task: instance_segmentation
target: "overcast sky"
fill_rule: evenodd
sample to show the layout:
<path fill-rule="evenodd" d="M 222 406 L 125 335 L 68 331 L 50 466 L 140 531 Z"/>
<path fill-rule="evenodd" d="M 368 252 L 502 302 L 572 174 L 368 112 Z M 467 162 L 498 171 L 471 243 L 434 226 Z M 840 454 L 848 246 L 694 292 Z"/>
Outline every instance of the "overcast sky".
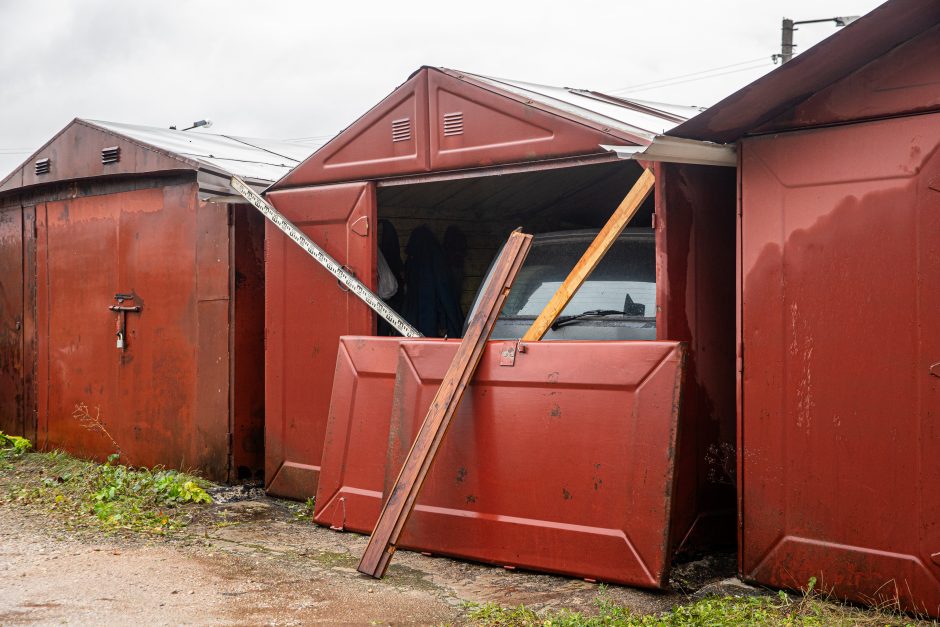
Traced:
<path fill-rule="evenodd" d="M 781 17 L 799 20 L 868 13 L 879 0 L 795 0 L 780 2 L 753 0 L 661 0 L 654 2 L 632 0 L 419 2 L 298 1 L 56 0 L 0 0 L 0 179 L 75 117 L 166 127 L 208 117 L 215 123 L 209 132 L 319 142 L 337 133 L 423 65 L 445 66 L 492 76 L 604 91 L 645 99 L 705 106 L 715 102 L 774 68 L 769 57 L 779 50 Z M 795 38 L 798 53 L 837 31 L 833 23 L 800 26 Z"/>

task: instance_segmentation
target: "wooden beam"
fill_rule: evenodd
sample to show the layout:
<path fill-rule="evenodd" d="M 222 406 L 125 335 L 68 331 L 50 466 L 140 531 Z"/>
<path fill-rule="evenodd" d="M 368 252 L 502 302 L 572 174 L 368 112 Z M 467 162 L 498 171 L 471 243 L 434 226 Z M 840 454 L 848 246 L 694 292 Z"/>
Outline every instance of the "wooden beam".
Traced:
<path fill-rule="evenodd" d="M 538 341 L 542 339 L 558 317 L 634 216 L 653 188 L 656 179 L 650 169 L 644 171 L 579 261 L 522 338 L 521 341 Z"/>
<path fill-rule="evenodd" d="M 433 401 L 379 517 L 368 544 L 357 568 L 359 572 L 378 578 L 383 576 L 394 552 L 402 530 L 415 505 L 418 494 L 437 451 L 481 358 L 486 345 L 513 282 L 528 252 L 532 237 L 517 230 L 511 234 L 500 255 L 486 284 L 476 312 L 470 322 L 466 333 Z"/>

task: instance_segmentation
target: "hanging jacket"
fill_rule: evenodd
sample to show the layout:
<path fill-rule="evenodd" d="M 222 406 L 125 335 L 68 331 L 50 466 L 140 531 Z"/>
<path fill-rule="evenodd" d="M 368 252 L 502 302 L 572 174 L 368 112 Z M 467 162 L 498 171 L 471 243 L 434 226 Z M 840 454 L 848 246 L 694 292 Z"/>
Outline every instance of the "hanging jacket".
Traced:
<path fill-rule="evenodd" d="M 402 313 L 406 320 L 427 337 L 439 337 L 446 334 L 447 337 L 459 338 L 462 333 L 464 319 L 451 282 L 448 269 L 443 252 L 435 236 L 427 226 L 420 226 L 412 232 L 406 247 L 407 258 L 404 269 L 405 279 L 405 293 Z"/>

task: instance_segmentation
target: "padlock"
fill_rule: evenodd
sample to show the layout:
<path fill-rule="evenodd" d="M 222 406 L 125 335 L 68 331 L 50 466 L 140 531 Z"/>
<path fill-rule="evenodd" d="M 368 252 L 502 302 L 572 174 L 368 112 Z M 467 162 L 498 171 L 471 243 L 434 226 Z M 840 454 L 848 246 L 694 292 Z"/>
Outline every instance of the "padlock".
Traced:
<path fill-rule="evenodd" d="M 115 335 L 117 335 L 116 348 L 120 349 L 124 349 L 125 347 L 124 334 L 120 332 L 119 332 Z"/>

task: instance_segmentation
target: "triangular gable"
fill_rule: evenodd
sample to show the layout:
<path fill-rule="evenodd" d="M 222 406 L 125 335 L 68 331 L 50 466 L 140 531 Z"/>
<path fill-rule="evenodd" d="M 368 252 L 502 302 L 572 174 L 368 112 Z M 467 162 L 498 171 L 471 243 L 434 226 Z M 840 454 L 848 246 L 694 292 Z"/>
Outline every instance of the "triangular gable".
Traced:
<path fill-rule="evenodd" d="M 574 120 L 560 112 L 550 111 L 536 103 L 476 82 L 455 72 L 425 67 L 272 187 L 278 189 L 345 181 L 374 179 L 427 172 L 481 167 L 604 152 L 600 143 L 629 143 L 633 140 L 611 129 L 604 129 L 586 121 Z"/>
<path fill-rule="evenodd" d="M 0 183 L 0 193 L 25 187 L 79 179 L 115 175 L 180 170 L 193 170 L 199 166 L 195 162 L 138 144 L 130 139 L 98 127 L 79 119 L 75 119 Z M 112 163 L 103 163 L 102 150 L 115 147 L 119 149 L 119 159 Z M 36 161 L 49 158 L 48 174 L 36 174 Z"/>
<path fill-rule="evenodd" d="M 940 24 L 938 24 L 808 98 L 757 130 L 761 133 L 789 128 L 813 126 L 938 110 L 940 106 Z"/>

